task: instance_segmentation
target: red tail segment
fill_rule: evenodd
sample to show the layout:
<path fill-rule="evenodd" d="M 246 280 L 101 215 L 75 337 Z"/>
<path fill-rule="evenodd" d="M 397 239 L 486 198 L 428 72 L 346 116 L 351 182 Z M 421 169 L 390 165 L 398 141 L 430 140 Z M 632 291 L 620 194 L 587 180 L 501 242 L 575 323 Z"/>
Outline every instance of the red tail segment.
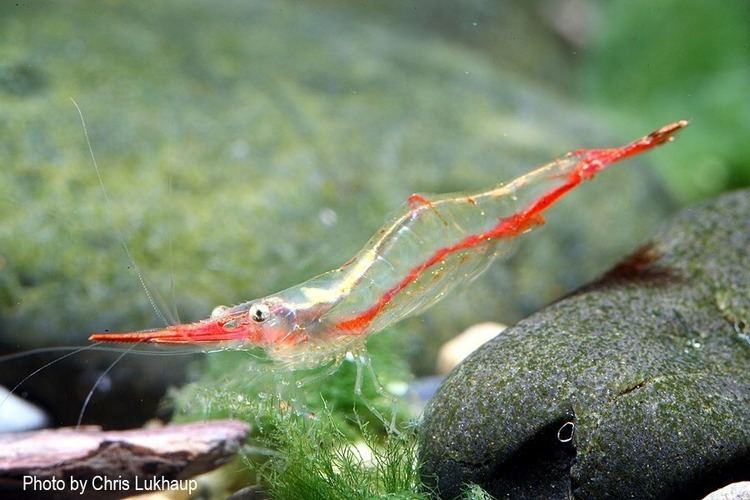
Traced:
<path fill-rule="evenodd" d="M 647 151 L 657 146 L 673 140 L 676 133 L 688 125 L 688 120 L 681 120 L 664 126 L 639 139 L 621 147 L 603 149 L 579 150 L 572 153 L 580 159 L 580 163 L 572 175 L 580 176 L 589 179 L 606 167 L 618 161 Z"/>
<path fill-rule="evenodd" d="M 452 245 L 438 249 L 432 256 L 422 263 L 416 266 L 399 282 L 381 296 L 377 303 L 356 316 L 338 323 L 337 328 L 342 332 L 354 335 L 363 333 L 371 323 L 401 291 L 417 280 L 423 272 L 441 261 L 450 254 L 473 247 L 488 240 L 516 236 L 530 228 L 545 223 L 541 213 L 584 180 L 592 179 L 599 171 L 616 162 L 649 150 L 666 142 L 673 140 L 674 134 L 688 125 L 686 119 L 666 125 L 627 145 L 621 147 L 602 149 L 578 150 L 572 153 L 579 161 L 576 167 L 561 185 L 540 196 L 525 209 L 500 220 L 493 228 L 484 233 L 471 235 Z"/>

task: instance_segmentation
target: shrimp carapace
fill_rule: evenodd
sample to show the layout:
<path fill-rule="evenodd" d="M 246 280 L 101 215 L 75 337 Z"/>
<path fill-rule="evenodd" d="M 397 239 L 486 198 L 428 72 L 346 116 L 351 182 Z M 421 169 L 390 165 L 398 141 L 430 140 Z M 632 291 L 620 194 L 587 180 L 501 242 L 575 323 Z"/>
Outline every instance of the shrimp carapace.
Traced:
<path fill-rule="evenodd" d="M 417 314 L 440 300 L 457 285 L 468 282 L 483 272 L 495 258 L 508 253 L 516 237 L 544 224 L 543 213 L 567 193 L 613 163 L 649 150 L 672 139 L 674 134 L 686 126 L 687 120 L 672 123 L 622 147 L 576 150 L 509 182 L 481 192 L 438 195 L 417 194 L 410 196 L 400 213 L 385 224 L 356 256 L 341 267 L 276 294 L 232 307 L 217 306 L 210 318 L 194 323 L 132 333 L 92 334 L 92 341 L 192 344 L 230 342 L 238 347 L 259 346 L 275 353 L 305 346 L 346 345 L 355 337 L 360 338 L 383 329 L 403 318 Z"/>

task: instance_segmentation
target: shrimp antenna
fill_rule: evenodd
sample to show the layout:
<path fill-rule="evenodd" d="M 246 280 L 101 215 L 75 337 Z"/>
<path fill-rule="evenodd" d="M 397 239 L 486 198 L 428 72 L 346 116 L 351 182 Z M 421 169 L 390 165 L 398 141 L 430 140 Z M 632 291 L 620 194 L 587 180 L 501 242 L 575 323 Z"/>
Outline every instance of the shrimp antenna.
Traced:
<path fill-rule="evenodd" d="M 175 289 L 176 289 L 175 283 L 174 260 L 172 231 L 168 229 L 168 257 L 170 265 L 170 298 L 172 306 L 172 313 L 177 322 L 178 323 L 182 323 L 177 306 Z M 172 199 L 172 180 L 170 176 L 168 179 L 168 190 L 170 199 Z"/>
<path fill-rule="evenodd" d="M 100 375 L 88 393 L 81 408 L 76 424 L 76 430 L 80 427 L 85 411 L 96 389 L 102 381 L 115 366 L 122 359 L 138 345 L 138 342 L 121 353 Z"/>
<path fill-rule="evenodd" d="M 2 407 L 10 396 L 23 384 L 33 376 L 47 368 L 69 357 L 84 351 L 89 350 L 103 343 L 101 341 L 90 345 L 81 347 L 73 351 L 63 355 L 47 363 L 28 374 L 24 378 L 14 385 L 8 393 L 0 402 L 0 407 Z"/>
<path fill-rule="evenodd" d="M 137 353 L 141 355 L 160 356 L 175 356 L 196 354 L 201 351 L 192 350 L 170 351 L 163 352 L 146 350 L 134 350 L 139 344 L 135 344 L 126 349 L 106 346 L 102 346 L 103 342 L 98 342 L 84 346 L 58 346 L 38 348 L 18 353 L 13 353 L 6 355 L 0 356 L 0 363 L 33 355 L 53 352 L 70 351 L 50 361 L 28 374 L 11 388 L 0 401 L 0 409 L 4 405 L 7 400 L 27 381 L 42 371 L 51 366 L 56 364 L 64 359 L 84 351 L 111 352 L 121 353 L 120 355 L 100 377 L 97 381 L 92 390 L 95 389 L 104 377 L 121 358 L 128 353 Z M 85 404 L 78 419 L 79 426 L 85 408 Z M 90 393 L 86 400 L 86 405 L 91 397 Z"/>
<path fill-rule="evenodd" d="M 73 351 L 84 346 L 51 346 L 32 349 L 26 351 L 0 355 L 0 363 L 2 363 L 34 355 L 55 352 L 60 352 Z M 150 349 L 132 350 L 131 352 L 141 355 L 150 356 L 173 356 L 197 354 L 207 352 L 195 349 L 176 351 L 178 350 L 161 351 L 157 351 Z M 127 349 L 125 348 L 93 346 L 85 346 L 91 348 L 88 350 L 99 352 L 110 352 L 119 353 Z"/>
<path fill-rule="evenodd" d="M 115 228 L 116 235 L 120 244 L 124 250 L 129 262 L 136 274 L 140 284 L 146 295 L 153 309 L 160 319 L 168 326 L 176 323 L 171 317 L 168 319 L 158 306 L 154 297 L 155 295 L 148 286 L 144 276 L 132 255 L 122 235 L 119 230 Z M 101 190 L 109 209 L 112 214 L 112 202 L 104 183 L 99 166 L 94 154 L 85 120 L 82 112 L 77 102 L 71 97 L 70 99 L 76 109 L 80 119 L 85 139 Z"/>

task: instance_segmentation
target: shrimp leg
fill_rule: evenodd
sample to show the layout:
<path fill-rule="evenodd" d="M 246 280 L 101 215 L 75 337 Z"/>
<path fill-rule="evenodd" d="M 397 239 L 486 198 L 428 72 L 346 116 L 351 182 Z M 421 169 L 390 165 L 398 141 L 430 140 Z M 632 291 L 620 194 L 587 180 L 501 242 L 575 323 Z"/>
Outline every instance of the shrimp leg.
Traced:
<path fill-rule="evenodd" d="M 396 421 L 398 402 L 396 398 L 382 386 L 373 367 L 371 358 L 365 350 L 357 354 L 347 353 L 352 355 L 352 361 L 356 367 L 356 374 L 354 392 L 357 397 L 360 398 L 367 409 L 386 426 L 386 430 L 391 434 L 399 434 L 400 432 L 396 425 Z M 386 399 L 391 403 L 391 416 L 390 420 L 386 419 L 377 407 L 367 398 L 363 396 L 363 385 L 365 380 L 365 376 L 369 376 L 375 391 L 378 396 Z"/>

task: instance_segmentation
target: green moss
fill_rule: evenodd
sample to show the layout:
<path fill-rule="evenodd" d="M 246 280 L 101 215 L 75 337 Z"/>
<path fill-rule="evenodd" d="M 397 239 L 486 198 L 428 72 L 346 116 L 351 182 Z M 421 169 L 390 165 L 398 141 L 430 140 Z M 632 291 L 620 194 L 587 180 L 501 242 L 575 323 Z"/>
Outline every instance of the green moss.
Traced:
<path fill-rule="evenodd" d="M 379 394 L 373 380 L 365 376 L 360 398 L 355 395 L 356 365 L 345 360 L 334 374 L 326 374 L 327 366 L 306 370 L 290 371 L 267 358 L 262 352 L 246 351 L 215 352 L 205 358 L 205 363 L 195 366 L 197 381 L 171 393 L 171 404 L 175 409 L 175 420 L 182 421 L 210 418 L 237 418 L 263 426 L 266 419 L 274 420 L 277 416 L 259 413 L 258 401 L 279 399 L 300 413 L 313 415 L 329 413 L 338 428 L 347 436 L 354 437 L 359 435 L 357 420 L 365 420 L 373 431 L 384 432 L 384 423 L 367 409 L 369 404 L 383 416 L 392 414 L 394 399 Z M 380 384 L 386 389 L 395 387 L 397 392 L 412 379 L 404 353 L 404 331 L 393 330 L 373 338 L 369 343 L 368 350 Z M 410 415 L 404 403 L 395 407 L 398 422 L 404 423 Z M 271 406 L 260 406 L 267 409 Z"/>
<path fill-rule="evenodd" d="M 359 446 L 359 451 L 340 431 L 329 413 L 325 412 L 314 419 L 289 413 L 278 412 L 273 430 L 265 441 L 279 452 L 260 468 L 261 476 L 265 478 L 272 498 L 329 499 L 337 500 L 385 498 L 396 499 L 425 499 L 430 498 L 421 485 L 416 458 L 416 439 L 413 431 L 407 430 L 402 435 L 389 435 L 382 439 L 378 438 L 370 432 L 365 424 L 358 424 L 363 438 Z M 371 458 L 364 456 L 372 452 Z"/>
<path fill-rule="evenodd" d="M 429 486 L 422 482 L 417 451 L 417 428 L 413 426 L 402 426 L 399 434 L 374 432 L 372 425 L 361 418 L 358 412 L 343 412 L 325 404 L 320 405 L 315 413 L 300 412 L 286 402 L 273 395 L 267 397 L 244 400 L 242 405 L 245 418 L 252 414 L 256 427 L 250 441 L 244 449 L 242 461 L 253 475 L 249 480 L 259 483 L 260 489 L 273 499 L 369 500 L 374 499 L 413 500 L 434 498 L 434 493 Z M 494 498 L 476 485 L 470 485 L 461 493 L 464 500 L 490 500 Z M 214 403 L 222 404 L 228 396 L 224 393 L 207 398 Z M 346 424 L 342 426 L 343 413 L 349 413 Z M 244 471 L 232 470 L 242 478 Z"/>
<path fill-rule="evenodd" d="M 354 397 L 355 370 L 354 364 L 345 362 L 335 374 L 297 388 L 295 381 L 316 376 L 321 369 L 278 373 L 278 368 L 259 353 L 243 352 L 215 353 L 201 372 L 201 380 L 173 394 L 173 403 L 178 407 L 177 420 L 193 420 L 199 418 L 240 418 L 252 424 L 253 432 L 244 456 L 245 463 L 273 498 L 330 499 L 359 499 L 382 498 L 405 499 L 428 498 L 419 478 L 416 456 L 416 440 L 414 428 L 405 423 L 408 416 L 405 406 L 392 407 L 392 400 L 378 395 L 371 380 L 364 385 L 362 397 Z M 398 347 L 399 332 L 392 332 L 371 343 L 370 351 L 383 384 L 406 383 L 409 378 L 408 369 Z M 367 410 L 364 400 L 389 417 L 395 409 L 401 434 L 385 434 L 384 424 Z M 360 449 L 371 450 L 372 458 L 365 457 L 353 446 L 358 443 Z"/>

